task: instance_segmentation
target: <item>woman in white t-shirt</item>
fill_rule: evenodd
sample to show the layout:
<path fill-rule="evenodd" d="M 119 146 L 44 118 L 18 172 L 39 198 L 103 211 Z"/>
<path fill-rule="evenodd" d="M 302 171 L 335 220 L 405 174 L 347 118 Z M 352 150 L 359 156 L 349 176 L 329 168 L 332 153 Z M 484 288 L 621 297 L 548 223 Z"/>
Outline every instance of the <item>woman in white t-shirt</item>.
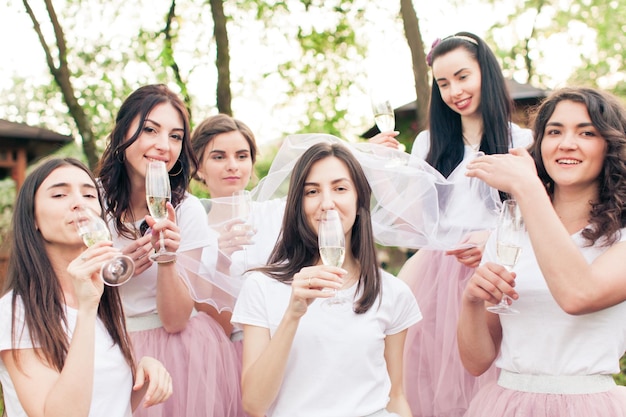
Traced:
<path fill-rule="evenodd" d="M 284 198 L 260 202 L 253 201 L 249 194 L 240 194 L 241 198 L 236 197 L 235 193 L 244 193 L 254 175 L 254 167 L 257 157 L 257 147 L 254 133 L 245 123 L 226 114 L 217 114 L 204 120 L 195 127 L 191 136 L 192 148 L 199 162 L 196 176 L 206 188 L 210 195 L 210 199 L 203 199 L 207 213 L 209 224 L 217 235 L 218 246 L 213 248 L 217 255 L 217 272 L 227 284 L 222 290 L 231 296 L 231 305 L 225 305 L 219 300 L 215 299 L 217 294 L 223 292 L 216 289 L 209 293 L 209 297 L 196 304 L 196 308 L 213 316 L 222 324 L 227 335 L 235 341 L 237 350 L 241 355 L 241 330 L 233 327 L 230 321 L 233 306 L 245 273 L 250 268 L 265 265 L 278 236 L 284 208 Z M 214 279 L 215 284 L 219 287 L 219 279 Z"/>
<path fill-rule="evenodd" d="M 256 416 L 328 416 L 339 417 L 400 415 L 410 417 L 410 410 L 404 394 L 402 380 L 402 352 L 407 328 L 421 319 L 417 303 L 405 283 L 378 269 L 370 216 L 370 187 L 363 171 L 354 156 L 344 145 L 337 143 L 317 143 L 304 152 L 294 167 L 280 236 L 266 267 L 259 268 L 247 278 L 236 304 L 232 321 L 244 327 L 244 346 L 242 388 L 244 407 L 249 414 Z M 346 253 L 342 267 L 324 266 L 320 258 L 317 240 L 317 231 L 321 213 L 331 209 L 338 211 L 346 238 Z M 327 289 L 337 289 L 340 296 L 350 300 L 346 309 L 326 310 L 322 305 L 325 299 L 334 294 Z"/>
<path fill-rule="evenodd" d="M 239 385 L 231 375 L 236 372 L 238 360 L 235 350 L 220 326 L 211 316 L 194 311 L 194 301 L 187 286 L 181 277 L 185 272 L 183 265 L 187 259 L 200 261 L 203 248 L 216 246 L 215 236 L 208 225 L 204 208 L 196 197 L 187 192 L 188 184 L 197 167 L 197 161 L 191 149 L 189 117 L 183 101 L 164 85 L 145 85 L 129 95 L 121 106 L 97 172 L 104 194 L 108 219 L 114 236 L 114 243 L 135 260 L 135 276 L 120 288 L 127 324 L 135 353 L 139 355 L 151 355 L 162 361 L 172 375 L 175 392 L 168 401 L 156 407 L 136 412 L 134 417 L 201 416 L 205 417 L 242 416 Z M 146 198 L 145 181 L 146 167 L 151 159 L 165 162 L 169 175 L 172 197 L 168 206 L 168 219 L 157 222 L 149 214 Z M 159 234 L 164 235 L 164 244 L 168 251 L 178 253 L 174 261 L 154 262 L 147 256 L 148 252 L 159 249 Z M 153 232 L 144 234 L 146 224 Z"/>
<path fill-rule="evenodd" d="M 172 394 L 172 384 L 168 372 L 157 360 L 147 357 L 135 364 L 123 317 L 122 303 L 116 287 L 105 286 L 100 277 L 101 265 L 120 252 L 109 242 L 100 242 L 86 249 L 74 223 L 74 210 L 81 205 L 100 213 L 102 209 L 94 177 L 82 163 L 73 159 L 54 158 L 43 162 L 27 177 L 18 195 L 14 212 L 11 256 L 8 270 L 7 291 L 0 300 L 0 380 L 2 384 L 7 415 L 11 417 L 37 417 L 50 416 L 129 417 L 143 398 L 142 409 L 164 401 Z"/>
<path fill-rule="evenodd" d="M 494 363 L 501 371 L 498 381 L 483 388 L 472 401 L 466 416 L 514 417 L 626 416 L 626 388 L 616 386 L 611 374 L 620 372 L 619 361 L 626 348 L 626 218 L 625 214 L 626 196 L 626 111 L 617 99 L 599 91 L 585 88 L 567 88 L 553 92 L 539 107 L 534 126 L 535 143 L 530 150 L 514 149 L 508 154 L 479 157 L 468 165 L 468 176 L 480 178 L 517 199 L 527 232 L 513 274 L 497 263 L 494 238 L 488 242 L 482 264 L 471 277 L 464 292 L 458 330 L 458 343 L 463 364 L 473 375 L 479 375 Z M 505 294 L 510 296 L 519 314 L 503 316 L 487 312 L 484 306 L 498 303 Z"/>

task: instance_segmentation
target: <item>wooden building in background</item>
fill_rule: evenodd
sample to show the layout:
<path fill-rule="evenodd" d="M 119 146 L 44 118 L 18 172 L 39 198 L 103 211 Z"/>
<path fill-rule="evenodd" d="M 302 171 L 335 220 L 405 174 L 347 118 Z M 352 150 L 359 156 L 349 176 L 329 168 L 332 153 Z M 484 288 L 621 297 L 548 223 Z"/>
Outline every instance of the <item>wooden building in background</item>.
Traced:
<path fill-rule="evenodd" d="M 0 119 L 0 179 L 11 178 L 15 181 L 17 191 L 21 188 L 25 178 L 28 166 L 41 158 L 51 154 L 65 145 L 74 141 L 73 137 L 60 134 L 46 129 Z M 6 273 L 8 253 L 6 248 L 0 246 L 0 285 L 3 284 Z"/>

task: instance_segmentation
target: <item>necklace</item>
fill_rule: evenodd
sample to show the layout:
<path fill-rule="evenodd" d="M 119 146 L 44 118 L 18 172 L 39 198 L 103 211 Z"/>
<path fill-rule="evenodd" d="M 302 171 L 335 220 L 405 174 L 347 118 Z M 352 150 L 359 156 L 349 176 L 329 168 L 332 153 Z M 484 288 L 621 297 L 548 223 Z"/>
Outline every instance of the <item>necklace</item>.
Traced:
<path fill-rule="evenodd" d="M 478 143 L 474 144 L 470 143 L 468 139 L 463 135 L 462 137 L 463 139 L 464 144 L 468 146 L 475 152 L 479 150 L 480 146 L 480 140 Z"/>

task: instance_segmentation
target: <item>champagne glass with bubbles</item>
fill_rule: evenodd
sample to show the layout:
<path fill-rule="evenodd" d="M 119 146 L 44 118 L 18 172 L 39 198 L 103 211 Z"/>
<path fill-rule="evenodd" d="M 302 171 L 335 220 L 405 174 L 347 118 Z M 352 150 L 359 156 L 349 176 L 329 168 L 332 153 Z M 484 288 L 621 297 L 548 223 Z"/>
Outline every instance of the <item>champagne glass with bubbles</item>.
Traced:
<path fill-rule="evenodd" d="M 111 234 L 106 223 L 96 212 L 85 206 L 78 206 L 75 210 L 75 224 L 79 235 L 88 248 L 98 242 L 111 240 Z M 113 286 L 118 286 L 125 283 L 132 277 L 135 268 L 132 259 L 125 255 L 117 255 L 116 257 L 102 265 L 100 277 L 106 285 Z"/>
<path fill-rule="evenodd" d="M 245 232 L 247 237 L 251 236 L 254 231 L 254 226 L 250 220 L 251 210 L 251 198 L 249 190 L 240 190 L 234 192 L 232 196 L 232 219 L 237 219 L 243 222 L 232 225 L 232 230 L 238 232 Z M 247 270 L 247 258 L 246 245 L 243 246 L 244 264 L 244 270 Z"/>
<path fill-rule="evenodd" d="M 388 98 L 375 94 L 373 94 L 371 100 L 373 114 L 375 122 L 380 132 L 389 132 L 394 130 L 395 126 L 395 119 L 394 110 Z"/>
<path fill-rule="evenodd" d="M 322 213 L 319 225 L 318 232 L 318 245 L 321 259 L 324 265 L 342 267 L 345 257 L 345 236 L 339 213 L 335 210 L 327 210 Z M 333 289 L 334 296 L 324 300 L 322 305 L 327 308 L 346 308 L 349 304 L 349 300 L 344 297 L 340 297 L 337 290 Z"/>
<path fill-rule="evenodd" d="M 504 200 L 498 223 L 496 233 L 496 253 L 498 261 L 501 264 L 510 272 L 518 261 L 521 250 L 521 242 L 525 233 L 525 229 L 523 220 L 520 209 L 515 200 Z M 511 298 L 504 294 L 501 300 L 497 305 L 487 307 L 488 311 L 499 314 L 516 314 L 520 312 L 510 306 Z"/>
<path fill-rule="evenodd" d="M 158 222 L 167 219 L 167 209 L 166 205 L 171 199 L 171 191 L 168 171 L 163 161 L 152 161 L 148 164 L 145 178 L 146 184 L 146 197 L 149 211 L 151 216 Z M 151 255 L 150 259 L 158 263 L 166 263 L 176 260 L 176 253 L 167 251 L 164 242 L 164 234 L 159 232 L 159 251 Z"/>

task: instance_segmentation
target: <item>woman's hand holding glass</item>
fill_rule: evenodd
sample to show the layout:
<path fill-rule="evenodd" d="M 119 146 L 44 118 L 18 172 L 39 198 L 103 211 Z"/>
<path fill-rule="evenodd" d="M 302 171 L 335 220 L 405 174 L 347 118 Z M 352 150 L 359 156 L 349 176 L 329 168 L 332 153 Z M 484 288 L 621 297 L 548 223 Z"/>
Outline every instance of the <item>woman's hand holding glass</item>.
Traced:
<path fill-rule="evenodd" d="M 517 300 L 519 296 L 514 288 L 515 284 L 516 274 L 507 270 L 503 265 L 493 262 L 485 262 L 477 268 L 467 284 L 464 295 L 470 302 L 480 305 L 480 308 L 484 308 L 484 302 L 486 302 L 497 306 L 501 301 L 504 293 L 513 300 Z"/>
<path fill-rule="evenodd" d="M 253 238 L 257 230 L 246 227 L 240 227 L 246 225 L 246 221 L 242 219 L 236 218 L 235 219 L 228 221 L 223 227 L 218 239 L 219 250 L 224 254 L 229 257 L 235 252 L 244 250 L 246 245 L 250 245 L 254 243 Z"/>
<path fill-rule="evenodd" d="M 173 209 L 171 203 L 171 187 L 167 167 L 163 161 L 151 161 L 147 166 L 145 178 L 146 199 L 151 218 L 157 222 L 157 227 L 154 223 L 148 222 L 148 226 L 155 232 L 158 232 L 159 236 L 158 250 L 155 254 L 151 255 L 151 259 L 158 263 L 170 263 L 176 259 L 176 252 L 166 249 L 165 238 L 165 229 L 168 225 L 163 224 L 166 219 L 173 223 L 176 215 L 172 216 Z"/>
<path fill-rule="evenodd" d="M 74 211 L 74 223 L 78 233 L 87 247 L 90 248 L 95 247 L 98 243 L 107 242 L 107 245 L 98 245 L 97 249 L 85 251 L 80 257 L 80 260 L 91 265 L 97 262 L 100 269 L 100 277 L 105 284 L 112 286 L 116 286 L 124 284 L 133 276 L 134 268 L 134 264 L 131 258 L 125 255 L 120 254 L 117 249 L 112 248 L 111 239 L 111 234 L 105 221 L 95 212 L 87 206 L 78 206 Z M 116 255 L 111 257 L 111 248 Z M 109 250 L 103 249 L 108 246 Z"/>
<path fill-rule="evenodd" d="M 128 256 L 133 260 L 135 267 L 134 276 L 139 275 L 150 267 L 153 263 L 149 256 L 153 252 L 152 237 L 151 233 L 147 232 L 146 234 L 140 237 L 122 249 L 122 253 Z M 146 227 L 147 229 L 147 222 Z"/>
<path fill-rule="evenodd" d="M 175 209 L 168 201 L 166 205 L 167 213 L 166 218 L 158 220 L 149 215 L 145 219 L 151 231 L 151 243 L 155 252 L 151 258 L 154 262 L 161 263 L 166 263 L 173 262 L 176 258 L 176 253 L 180 245 L 180 230 L 176 223 L 176 218 Z"/>
<path fill-rule="evenodd" d="M 506 268 L 510 272 L 516 264 L 522 249 L 522 240 L 525 234 L 525 227 L 520 208 L 515 200 L 504 200 L 496 231 L 496 250 L 498 262 Z M 507 294 L 503 293 L 500 302 L 496 305 L 487 307 L 488 311 L 499 314 L 515 314 L 519 312 L 510 306 L 511 300 Z"/>
<path fill-rule="evenodd" d="M 294 312 L 296 316 L 301 317 L 306 311 L 308 306 L 317 298 L 329 298 L 334 297 L 335 291 L 328 291 L 328 289 L 337 290 L 342 288 L 343 278 L 348 272 L 339 267 L 320 265 L 302 268 L 295 276 L 291 284 L 292 288 L 292 294 L 290 302 L 290 309 Z"/>

